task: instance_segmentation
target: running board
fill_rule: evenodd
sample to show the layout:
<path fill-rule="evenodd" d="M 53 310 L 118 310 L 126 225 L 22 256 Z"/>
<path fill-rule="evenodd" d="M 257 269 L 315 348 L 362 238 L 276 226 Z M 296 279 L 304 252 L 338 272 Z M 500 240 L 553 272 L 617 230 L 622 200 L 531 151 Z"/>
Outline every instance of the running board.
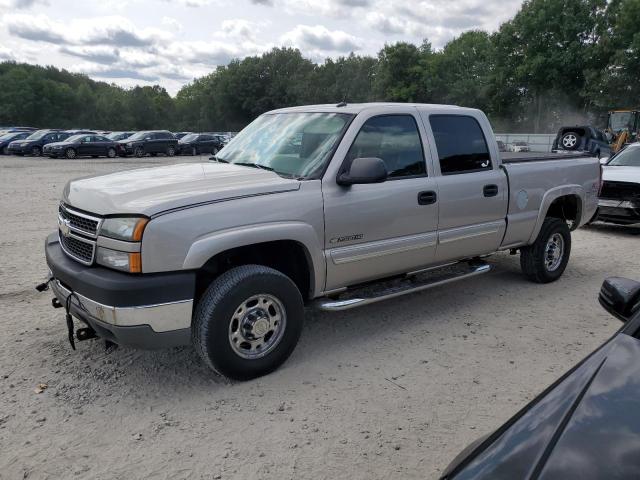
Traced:
<path fill-rule="evenodd" d="M 457 264 L 453 266 L 433 270 L 385 282 L 376 283 L 346 291 L 335 298 L 324 298 L 316 301 L 315 306 L 321 310 L 328 311 L 340 311 L 362 306 L 412 293 L 418 292 L 489 272 L 492 266 L 483 262 L 475 262 L 471 264 Z"/>

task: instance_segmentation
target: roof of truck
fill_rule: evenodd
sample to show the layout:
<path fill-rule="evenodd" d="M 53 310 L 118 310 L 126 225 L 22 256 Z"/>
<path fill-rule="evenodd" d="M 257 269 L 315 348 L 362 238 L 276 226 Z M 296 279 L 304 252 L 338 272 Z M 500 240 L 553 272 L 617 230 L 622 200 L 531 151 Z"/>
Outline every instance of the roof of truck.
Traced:
<path fill-rule="evenodd" d="M 473 109 L 451 105 L 430 104 L 416 103 L 382 102 L 371 102 L 369 103 L 331 104 L 309 105 L 289 107 L 273 110 L 267 113 L 311 112 L 321 112 L 342 113 L 357 114 L 365 110 L 372 109 L 383 109 L 386 107 L 431 107 L 438 110 L 453 110 L 458 111 L 462 110 L 471 111 L 478 111 Z"/>

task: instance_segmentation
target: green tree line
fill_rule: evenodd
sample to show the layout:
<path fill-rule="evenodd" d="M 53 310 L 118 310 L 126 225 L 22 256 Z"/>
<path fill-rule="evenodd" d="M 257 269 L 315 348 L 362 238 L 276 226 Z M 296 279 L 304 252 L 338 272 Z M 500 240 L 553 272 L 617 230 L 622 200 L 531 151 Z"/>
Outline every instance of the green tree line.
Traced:
<path fill-rule="evenodd" d="M 0 63 L 0 125 L 23 125 L 67 128 L 82 127 L 114 130 L 164 128 L 173 130 L 216 131 L 239 130 L 259 114 L 278 107 L 316 103 L 383 101 L 416 102 L 455 104 L 484 109 L 498 131 L 552 132 L 561 124 L 587 121 L 601 125 L 608 109 L 640 107 L 640 91 L 636 86 L 640 71 L 640 0 L 526 0 L 517 14 L 493 33 L 475 30 L 465 32 L 436 51 L 427 39 L 419 46 L 405 42 L 385 45 L 376 56 L 351 55 L 315 64 L 293 48 L 276 48 L 261 55 L 235 60 L 188 84 L 172 97 L 160 86 L 145 86 L 126 89 L 54 68 L 8 62 Z"/>

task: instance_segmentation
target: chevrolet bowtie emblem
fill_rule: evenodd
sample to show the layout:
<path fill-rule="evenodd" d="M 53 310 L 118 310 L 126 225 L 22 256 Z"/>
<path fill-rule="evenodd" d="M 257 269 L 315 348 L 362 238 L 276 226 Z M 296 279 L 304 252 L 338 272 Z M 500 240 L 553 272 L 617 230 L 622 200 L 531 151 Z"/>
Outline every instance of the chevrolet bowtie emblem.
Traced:
<path fill-rule="evenodd" d="M 70 224 L 69 220 L 63 219 L 59 224 L 60 230 L 63 236 L 67 237 L 70 233 Z"/>

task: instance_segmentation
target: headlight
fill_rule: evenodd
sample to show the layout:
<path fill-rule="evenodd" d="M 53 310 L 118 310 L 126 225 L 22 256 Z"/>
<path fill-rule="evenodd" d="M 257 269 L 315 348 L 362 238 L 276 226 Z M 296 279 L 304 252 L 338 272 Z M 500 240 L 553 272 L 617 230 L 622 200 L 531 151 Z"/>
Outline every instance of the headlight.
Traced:
<path fill-rule="evenodd" d="M 126 147 L 132 148 L 130 147 L 132 147 L 132 143 L 126 143 Z"/>
<path fill-rule="evenodd" d="M 149 220 L 143 217 L 124 217 L 116 218 L 108 218 L 104 220 L 100 229 L 100 235 L 120 240 L 131 241 L 141 241 L 144 229 Z"/>
<path fill-rule="evenodd" d="M 101 265 L 111 268 L 131 273 L 141 273 L 141 256 L 140 252 L 132 253 L 118 251 L 98 246 L 96 254 L 96 262 Z"/>

